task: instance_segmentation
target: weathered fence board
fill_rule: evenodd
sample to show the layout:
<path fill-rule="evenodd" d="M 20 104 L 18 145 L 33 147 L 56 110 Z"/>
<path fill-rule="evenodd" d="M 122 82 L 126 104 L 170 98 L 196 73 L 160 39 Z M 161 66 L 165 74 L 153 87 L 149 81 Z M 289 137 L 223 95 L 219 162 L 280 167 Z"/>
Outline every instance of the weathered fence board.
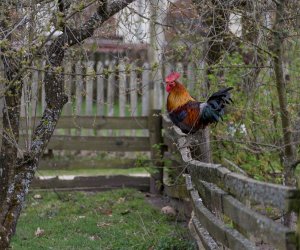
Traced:
<path fill-rule="evenodd" d="M 201 223 L 206 229 L 213 238 L 220 242 L 225 246 L 231 249 L 241 250 L 246 249 L 244 250 L 256 249 L 255 245 L 237 231 L 227 226 L 221 221 L 212 214 L 203 204 L 199 196 L 197 191 L 191 189 L 190 193 L 192 201 L 194 207 L 194 211 L 197 217 Z"/>
<path fill-rule="evenodd" d="M 101 136 L 103 137 L 97 136 L 64 136 L 54 135 L 49 143 L 48 148 L 56 150 L 79 150 L 102 151 L 121 152 L 144 151 L 150 151 L 150 144 L 149 137 L 117 137 Z"/>
<path fill-rule="evenodd" d="M 86 63 L 86 75 L 87 73 L 86 82 L 86 106 L 85 115 L 91 116 L 93 113 L 93 96 L 94 78 L 94 72 L 95 74 L 94 67 L 94 62 L 92 61 L 90 61 Z"/>
<path fill-rule="evenodd" d="M 71 116 L 62 116 L 59 121 L 57 125 L 57 129 L 70 129 L 74 128 L 97 129 L 148 129 L 148 117 L 109 117 L 85 116 L 77 116 L 79 117 Z M 26 129 L 27 124 L 26 118 L 21 118 L 20 125 L 21 129 Z M 2 128 L 2 124 L 0 124 L 0 129 Z M 35 119 L 39 119 L 42 117 L 38 117 Z"/>
<path fill-rule="evenodd" d="M 78 177 L 74 177 L 74 179 L 60 179 L 57 177 L 47 179 L 35 178 L 31 186 L 31 187 L 35 188 L 44 189 L 53 189 L 62 191 L 65 190 L 80 190 L 84 191 L 93 190 L 91 191 L 98 190 L 105 190 L 109 189 L 129 187 L 138 189 L 142 191 L 149 191 L 149 177 L 140 177 L 117 175 L 110 176 L 90 176 L 86 177 L 82 176 Z"/>
<path fill-rule="evenodd" d="M 298 234 L 293 230 L 280 224 L 252 209 L 249 205 L 249 200 L 254 201 L 254 204 L 269 205 L 278 208 L 282 211 L 298 211 L 300 200 L 300 194 L 298 189 L 275 184 L 257 181 L 241 174 L 231 172 L 221 165 L 201 162 L 193 159 L 190 148 L 195 146 L 198 142 L 196 137 L 191 135 L 186 136 L 176 127 L 171 124 L 168 118 L 164 117 L 163 121 L 164 135 L 164 142 L 172 154 L 165 153 L 165 158 L 174 159 L 174 152 L 179 152 L 183 162 L 186 166 L 189 174 L 186 177 L 186 186 L 191 197 L 191 201 L 194 207 L 195 216 L 192 220 L 193 226 L 205 249 L 218 249 L 217 242 L 230 249 L 255 249 L 258 241 L 262 242 L 269 249 L 295 250 L 298 249 Z M 219 219 L 224 217 L 229 220 L 236 229 L 229 228 Z"/>
<path fill-rule="evenodd" d="M 119 89 L 118 87 L 119 93 L 119 115 L 120 117 L 124 117 L 125 116 L 126 104 L 126 67 L 124 62 L 122 60 L 119 65 Z"/>
<path fill-rule="evenodd" d="M 68 101 L 65 105 L 64 110 L 64 115 L 69 116 L 71 116 L 72 112 L 72 90 L 71 85 L 72 87 L 72 64 L 70 60 L 68 60 L 64 62 L 64 82 L 65 92 L 68 97 Z M 45 94 L 44 92 L 43 96 Z M 44 88 L 43 89 L 44 91 Z"/>
<path fill-rule="evenodd" d="M 75 70 L 76 78 L 75 76 L 76 92 L 76 109 L 75 111 L 76 115 L 81 115 L 82 113 L 82 106 L 84 91 L 83 78 L 82 74 L 83 74 L 82 66 L 82 62 L 80 61 L 78 61 L 75 66 Z"/>
<path fill-rule="evenodd" d="M 247 233 L 251 233 L 257 237 L 259 237 L 264 240 L 264 242 L 268 243 L 280 249 L 292 249 L 294 248 L 285 248 L 296 243 L 296 239 L 295 232 L 272 220 L 252 210 L 245 205 L 240 202 L 232 197 L 212 183 L 208 183 L 194 178 L 193 182 L 201 197 L 205 205 L 213 211 L 219 211 L 227 216 L 240 227 L 246 231 Z"/>
<path fill-rule="evenodd" d="M 142 115 L 145 116 L 149 114 L 149 91 L 150 71 L 149 69 L 150 67 L 148 63 L 144 63 L 143 67 L 142 78 L 142 87 L 141 85 L 142 91 Z"/>
<path fill-rule="evenodd" d="M 135 160 L 122 158 L 104 159 L 92 159 L 86 158 L 80 159 L 77 158 L 73 159 L 42 159 L 40 162 L 39 166 L 39 170 L 66 170 L 89 169 L 125 169 L 138 167 L 140 166 L 136 165 L 137 161 Z M 144 160 L 143 164 L 147 164 L 150 163 L 150 160 Z"/>
<path fill-rule="evenodd" d="M 221 249 L 211 236 L 209 234 L 206 229 L 202 226 L 198 219 L 194 216 L 192 219 L 192 222 L 196 231 L 200 238 L 204 248 L 208 250 L 221 250 Z"/>
<path fill-rule="evenodd" d="M 137 93 L 138 89 L 138 81 L 136 71 L 136 66 L 134 63 L 131 66 L 130 79 L 130 111 L 132 116 L 137 116 L 138 110 L 137 111 L 138 105 L 138 97 Z"/>
<path fill-rule="evenodd" d="M 199 179 L 216 184 L 224 189 L 228 192 L 234 194 L 236 198 L 243 202 L 246 198 L 262 204 L 271 205 L 283 210 L 295 210 L 298 208 L 297 203 L 292 201 L 300 197 L 299 190 L 290 187 L 258 181 L 242 175 L 232 172 L 218 164 L 210 164 L 201 162 L 193 159 L 189 147 L 189 146 L 196 142 L 191 136 L 186 137 L 179 129 L 174 126 L 170 127 L 169 118 L 163 117 L 166 121 L 162 124 L 169 131 L 164 135 L 175 142 L 181 154 L 183 160 L 188 166 L 189 171 L 193 177 L 191 178 Z"/>
<path fill-rule="evenodd" d="M 104 90 L 104 80 L 103 71 L 104 67 L 102 62 L 98 62 L 97 65 L 96 74 L 97 72 L 96 82 L 97 80 L 97 115 L 102 116 L 104 115 L 104 105 L 105 101 Z"/>
<path fill-rule="evenodd" d="M 107 115 L 110 116 L 114 116 L 114 101 L 115 83 L 115 70 L 116 68 L 115 61 L 111 61 L 113 62 L 110 62 L 108 70 L 109 70 L 108 82 L 107 91 L 107 108 L 108 110 Z"/>

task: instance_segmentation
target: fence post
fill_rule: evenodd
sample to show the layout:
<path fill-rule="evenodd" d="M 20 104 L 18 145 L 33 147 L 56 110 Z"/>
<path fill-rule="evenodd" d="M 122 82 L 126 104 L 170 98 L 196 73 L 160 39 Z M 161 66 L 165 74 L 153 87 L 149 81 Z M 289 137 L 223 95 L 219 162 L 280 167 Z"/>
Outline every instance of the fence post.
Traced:
<path fill-rule="evenodd" d="M 151 157 L 152 163 L 154 167 L 152 173 L 151 171 L 150 184 L 150 192 L 153 193 L 159 193 L 162 191 L 163 179 L 163 171 L 162 154 L 163 156 L 162 148 L 162 144 L 163 140 L 162 135 L 162 123 L 161 110 L 151 110 L 148 119 L 148 123 L 149 135 L 151 151 Z"/>

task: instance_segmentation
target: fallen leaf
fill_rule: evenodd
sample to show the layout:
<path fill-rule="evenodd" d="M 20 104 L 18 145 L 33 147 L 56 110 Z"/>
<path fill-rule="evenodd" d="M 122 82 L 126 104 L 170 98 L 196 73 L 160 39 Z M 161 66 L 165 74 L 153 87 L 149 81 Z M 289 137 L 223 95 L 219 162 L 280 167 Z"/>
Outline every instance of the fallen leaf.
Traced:
<path fill-rule="evenodd" d="M 110 216 L 112 215 L 112 209 L 108 208 L 99 207 L 97 210 L 102 214 Z"/>
<path fill-rule="evenodd" d="M 36 194 L 32 197 L 35 199 L 42 199 L 42 196 L 40 194 Z"/>
<path fill-rule="evenodd" d="M 97 227 L 107 227 L 111 225 L 111 223 L 101 222 L 102 223 L 97 223 Z"/>
<path fill-rule="evenodd" d="M 124 197 L 120 197 L 117 202 L 119 204 L 124 203 L 125 202 L 125 198 Z"/>
<path fill-rule="evenodd" d="M 40 237 L 44 235 L 45 233 L 45 231 L 39 227 L 38 227 L 36 231 L 35 230 L 35 235 L 36 237 Z"/>
<path fill-rule="evenodd" d="M 95 235 L 91 236 L 89 236 L 89 239 L 93 241 L 100 239 L 101 238 Z"/>

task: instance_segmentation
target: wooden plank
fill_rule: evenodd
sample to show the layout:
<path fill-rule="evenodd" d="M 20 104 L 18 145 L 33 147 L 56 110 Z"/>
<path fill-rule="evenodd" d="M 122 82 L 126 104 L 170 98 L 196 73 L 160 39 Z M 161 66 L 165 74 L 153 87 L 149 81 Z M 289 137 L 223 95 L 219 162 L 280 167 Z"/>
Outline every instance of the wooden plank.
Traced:
<path fill-rule="evenodd" d="M 78 61 L 75 66 L 75 70 L 76 78 L 75 76 L 76 92 L 76 107 L 75 114 L 77 115 L 81 115 L 82 113 L 82 101 L 84 93 L 83 78 L 82 73 L 83 73 L 82 69 L 82 65 L 81 61 Z"/>
<path fill-rule="evenodd" d="M 26 117 L 27 115 L 28 109 L 27 105 L 28 107 L 27 93 L 28 77 L 26 74 L 25 77 L 23 79 L 23 84 L 21 100 L 21 108 L 20 113 L 21 111 L 21 117 Z"/>
<path fill-rule="evenodd" d="M 64 62 L 64 86 L 65 94 L 66 94 L 68 98 L 68 102 L 65 105 L 61 117 L 66 116 L 71 116 L 72 114 L 72 62 L 70 59 L 66 58 L 66 59 Z M 64 131 L 66 135 L 70 135 L 72 130 L 68 129 Z"/>
<path fill-rule="evenodd" d="M 188 167 L 193 179 L 199 178 L 208 182 L 211 182 L 218 185 L 219 187 L 223 187 L 226 191 L 232 194 L 242 202 L 246 199 L 249 199 L 264 205 L 270 205 L 286 211 L 293 208 L 289 207 L 290 202 L 289 200 L 299 196 L 299 190 L 285 186 L 262 182 L 243 176 L 239 174 L 233 173 L 228 170 L 220 165 L 210 164 L 206 164 L 195 161 Z"/>
<path fill-rule="evenodd" d="M 143 116 L 147 116 L 149 113 L 149 83 L 150 85 L 149 78 L 150 71 L 149 69 L 150 67 L 148 63 L 144 63 L 143 67 L 142 78 L 142 114 Z"/>
<path fill-rule="evenodd" d="M 162 134 L 162 118 L 160 112 L 162 111 L 158 110 L 151 110 L 150 114 L 149 115 L 148 127 L 149 131 L 149 140 L 151 147 L 150 146 L 151 152 L 151 160 L 153 161 L 153 165 L 156 167 L 155 171 L 151 174 L 150 183 L 150 192 L 153 193 L 160 193 L 163 183 L 163 173 L 162 154 L 163 156 L 162 148 L 161 146 L 163 141 Z"/>
<path fill-rule="evenodd" d="M 31 192 L 31 191 L 38 192 L 47 192 L 51 191 L 60 192 L 69 192 L 73 191 L 82 192 L 101 192 L 114 190 L 119 189 L 124 187 L 117 187 L 119 186 L 113 187 L 108 186 L 92 187 L 72 187 L 72 186 L 69 188 L 57 188 L 53 187 L 49 188 L 44 188 L 42 189 L 38 187 L 32 187 L 34 188 L 28 191 Z M 143 187 L 139 186 L 128 186 L 128 188 L 134 188 L 143 192 L 147 192 L 149 191 L 149 187 L 147 186 Z"/>
<path fill-rule="evenodd" d="M 42 159 L 39 164 L 39 170 L 66 170 L 89 169 L 125 169 L 138 167 L 140 167 L 135 164 L 137 164 L 137 160 L 121 158 L 113 159 L 81 159 L 77 158 L 71 159 Z M 150 160 L 145 162 L 146 164 L 151 162 L 150 161 Z"/>
<path fill-rule="evenodd" d="M 173 71 L 173 67 L 170 63 L 166 63 L 165 65 L 164 63 L 164 71 L 165 75 L 163 81 L 164 81 L 166 76 L 167 76 Z M 164 102 L 166 105 L 168 94 L 168 92 L 164 90 L 163 92 L 164 94 Z M 164 110 L 165 106 L 165 104 L 163 107 Z"/>
<path fill-rule="evenodd" d="M 199 180 L 194 180 L 193 182 L 202 199 L 204 204 L 209 207 L 211 211 L 217 211 L 222 213 L 226 215 L 242 229 L 242 233 L 245 232 L 250 233 L 260 238 L 265 242 L 270 244 L 278 249 L 296 249 L 290 247 L 296 245 L 296 239 L 295 232 L 292 230 L 252 210 L 216 186 L 216 185 Z"/>
<path fill-rule="evenodd" d="M 56 128 L 61 129 L 70 129 L 75 128 L 82 129 L 80 128 L 91 129 L 144 129 L 148 127 L 148 117 L 134 117 L 136 118 L 128 117 L 108 117 L 86 116 L 77 116 L 79 117 L 71 116 L 62 116 L 59 120 Z M 26 118 L 20 118 L 20 127 L 24 129 L 26 128 Z M 37 117 L 38 120 L 42 117 Z M 2 125 L 0 123 L 0 128 Z"/>
<path fill-rule="evenodd" d="M 108 111 L 107 116 L 113 116 L 114 114 L 114 101 L 115 83 L 115 61 L 111 61 L 109 65 L 109 69 L 108 69 L 110 73 L 109 72 L 108 81 L 107 95 L 107 99 Z"/>
<path fill-rule="evenodd" d="M 127 88 L 126 73 L 126 69 L 125 62 L 122 60 L 121 59 L 119 66 L 119 116 L 121 117 L 125 117 L 126 105 L 126 96 Z M 118 135 L 123 136 L 124 134 L 124 130 L 120 130 L 119 132 L 118 130 Z"/>
<path fill-rule="evenodd" d="M 130 81 L 130 108 L 131 116 L 137 117 L 136 116 L 138 115 L 138 97 L 137 90 L 138 92 L 137 80 L 136 67 L 135 63 L 133 63 L 131 64 Z M 135 135 L 136 134 L 135 132 L 137 131 L 132 130 L 131 133 L 131 135 Z"/>
<path fill-rule="evenodd" d="M 92 61 L 88 61 L 86 64 L 86 106 L 85 115 L 89 116 L 93 115 L 93 94 L 94 76 L 95 73 L 94 68 L 94 62 Z"/>
<path fill-rule="evenodd" d="M 131 65 L 130 80 L 130 104 L 131 116 L 137 116 L 138 112 L 137 108 L 138 108 L 137 102 L 138 104 L 137 91 L 137 79 L 136 70 L 136 66 L 133 62 Z"/>
<path fill-rule="evenodd" d="M 46 62 L 44 59 L 41 63 L 42 70 L 40 75 L 41 77 L 41 98 L 42 114 L 44 111 L 46 106 L 46 102 L 45 87 L 44 82 L 45 74 L 45 70 Z"/>
<path fill-rule="evenodd" d="M 37 70 L 33 70 L 32 73 L 31 94 L 31 116 L 33 120 L 32 124 L 34 127 L 35 120 L 34 118 L 37 114 L 37 109 L 38 95 L 39 71 Z M 39 68 L 40 66 L 39 61 L 36 61 L 33 66 L 33 68 Z"/>
<path fill-rule="evenodd" d="M 21 132 L 27 136 L 23 138 L 23 139 L 26 149 L 29 149 L 30 133 L 30 126 L 29 119 L 30 115 L 29 110 L 29 104 L 30 100 L 29 95 L 30 95 L 29 88 L 30 82 L 29 84 L 29 79 L 30 73 L 28 73 L 23 79 L 23 84 L 21 102 L 21 116 L 24 120 L 24 124 L 20 129 L 22 128 L 24 130 Z"/>
<path fill-rule="evenodd" d="M 120 117 L 124 117 L 125 116 L 126 102 L 126 69 L 124 61 L 121 61 L 119 65 L 119 115 Z"/>
<path fill-rule="evenodd" d="M 86 102 L 86 106 L 85 115 L 88 116 L 92 116 L 93 114 L 93 94 L 94 80 L 95 74 L 94 67 L 94 63 L 93 61 L 90 61 L 86 62 L 86 96 L 85 100 Z M 87 132 L 88 135 L 92 135 L 94 134 L 92 133 L 97 131 L 89 130 Z"/>
<path fill-rule="evenodd" d="M 70 180 L 62 180 L 57 177 L 46 179 L 35 178 L 31 186 L 32 188 L 47 189 L 56 189 L 54 190 L 61 189 L 83 189 L 87 190 L 92 189 L 101 189 L 126 188 L 136 188 L 142 191 L 149 191 L 149 177 L 137 177 L 121 175 L 113 175 L 111 176 L 96 176 L 76 177 Z"/>
<path fill-rule="evenodd" d="M 163 99 L 162 84 L 163 79 L 162 74 L 162 66 L 160 62 L 158 66 L 158 67 L 152 71 L 152 78 L 153 84 L 153 88 L 154 89 L 150 88 L 150 103 L 152 103 L 152 105 L 150 105 L 150 108 L 159 109 L 161 110 L 163 105 L 164 97 Z"/>
<path fill-rule="evenodd" d="M 64 61 L 64 84 L 65 92 L 68 97 L 68 102 L 65 104 L 64 109 L 63 115 L 67 116 L 71 116 L 72 112 L 72 61 L 69 59 L 68 59 Z"/>
<path fill-rule="evenodd" d="M 77 136 L 53 135 L 49 143 L 48 148 L 56 150 L 81 150 L 102 151 L 129 152 L 150 151 L 151 148 L 150 145 L 149 137 L 115 137 L 103 136 L 105 137 L 97 136 Z"/>
<path fill-rule="evenodd" d="M 97 75 L 96 79 L 97 83 L 97 115 L 100 116 L 104 116 L 104 105 L 105 101 L 104 96 L 104 80 L 103 71 L 104 67 L 102 62 L 100 61 L 98 61 L 96 71 Z"/>
<path fill-rule="evenodd" d="M 194 190 L 190 191 L 191 198 L 193 205 L 195 214 L 197 218 L 212 237 L 217 241 L 221 243 L 225 246 L 231 249 L 241 250 L 245 250 L 256 249 L 255 245 L 243 236 L 237 231 L 233 229 L 226 225 L 212 214 L 203 204 L 199 196 L 197 191 Z"/>
<path fill-rule="evenodd" d="M 199 237 L 203 246 L 206 250 L 221 250 L 218 245 L 214 240 L 209 234 L 206 229 L 202 226 L 199 220 L 194 216 L 193 215 L 192 222 L 193 224 L 197 234 Z"/>
<path fill-rule="evenodd" d="M 84 93 L 83 78 L 82 74 L 83 72 L 82 67 L 82 63 L 83 62 L 79 61 L 75 64 L 75 85 L 76 89 L 75 93 L 76 101 L 75 116 L 79 116 L 82 115 L 82 102 Z M 81 134 L 81 130 L 79 127 L 76 131 L 76 135 L 80 135 Z"/>
<path fill-rule="evenodd" d="M 114 116 L 114 112 L 115 94 L 115 72 L 116 68 L 115 61 L 111 61 L 109 64 L 108 69 L 110 73 L 109 74 L 108 78 L 107 97 L 107 116 Z M 113 131 L 112 130 L 108 130 L 108 134 L 111 135 L 113 135 Z"/>
<path fill-rule="evenodd" d="M 166 135 L 175 140 L 180 152 L 182 159 L 188 166 L 189 173 L 192 175 L 192 179 L 198 179 L 213 183 L 224 189 L 224 190 L 233 195 L 242 202 L 244 202 L 246 198 L 261 204 L 274 206 L 285 211 L 290 210 L 297 210 L 299 206 L 300 191 L 294 188 L 285 186 L 258 181 L 230 171 L 228 169 L 217 164 L 211 164 L 205 163 L 195 160 L 191 157 L 191 153 L 189 147 L 191 143 L 195 143 L 196 139 L 191 136 L 187 136 L 180 131 L 178 127 L 173 126 L 167 129 Z M 169 119 L 165 117 L 165 126 L 169 123 Z"/>

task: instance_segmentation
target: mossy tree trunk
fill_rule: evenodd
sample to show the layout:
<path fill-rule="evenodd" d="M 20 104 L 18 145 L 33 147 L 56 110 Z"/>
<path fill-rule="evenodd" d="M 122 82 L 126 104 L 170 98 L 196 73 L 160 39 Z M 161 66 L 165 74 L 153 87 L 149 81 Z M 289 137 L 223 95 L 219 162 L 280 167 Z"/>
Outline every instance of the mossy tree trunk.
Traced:
<path fill-rule="evenodd" d="M 282 150 L 284 174 L 284 184 L 290 186 L 296 186 L 296 179 L 294 173 L 295 167 L 297 164 L 297 152 L 295 148 L 292 129 L 291 116 L 288 110 L 287 94 L 286 85 L 283 68 L 283 62 L 284 44 L 286 36 L 285 25 L 285 17 L 286 9 L 285 9 L 287 2 L 286 0 L 279 0 L 275 2 L 276 4 L 275 20 L 273 28 L 273 44 L 271 48 L 273 53 L 273 64 L 275 76 L 275 81 L 276 85 L 280 111 L 281 122 L 283 139 L 282 140 L 283 144 L 282 146 Z M 292 226 L 292 214 L 290 213 L 284 216 L 284 224 L 288 226 Z"/>
<path fill-rule="evenodd" d="M 12 235 L 13 236 L 24 202 L 38 165 L 40 159 L 51 138 L 59 119 L 64 105 L 67 101 L 67 97 L 64 92 L 63 76 L 59 69 L 62 67 L 65 52 L 72 46 L 80 43 L 93 35 L 94 31 L 103 24 L 106 20 L 135 0 L 115 0 L 108 3 L 105 1 L 98 1 L 96 10 L 84 24 L 78 29 L 73 29 L 68 25 L 64 23 L 64 19 L 62 1 L 59 1 L 58 12 L 57 17 L 61 17 L 57 29 L 62 30 L 62 34 L 52 40 L 51 44 L 44 43 L 37 53 L 42 55 L 47 63 L 44 82 L 46 97 L 46 106 L 41 119 L 39 123 L 33 132 L 31 145 L 28 151 L 22 153 L 17 156 L 17 151 L 19 135 L 19 124 L 21 92 L 22 87 L 21 80 L 26 73 L 26 68 L 22 67 L 25 62 L 22 60 L 15 60 L 13 66 L 9 63 L 4 64 L 5 68 L 7 84 L 5 95 L 5 106 L 3 110 L 3 137 L 4 139 L 1 150 L 2 174 L 3 172 L 6 178 L 1 178 L 1 183 L 0 197 L 1 201 L 0 210 L 0 245 L 1 249 L 8 249 Z M 5 49 L 6 55 L 14 55 L 15 51 L 12 47 L 6 46 Z M 26 66 L 30 66 L 33 59 L 33 55 L 27 55 L 26 59 Z M 4 24 L 8 21 L 2 20 Z M 5 48 L 1 48 L 2 53 Z"/>

